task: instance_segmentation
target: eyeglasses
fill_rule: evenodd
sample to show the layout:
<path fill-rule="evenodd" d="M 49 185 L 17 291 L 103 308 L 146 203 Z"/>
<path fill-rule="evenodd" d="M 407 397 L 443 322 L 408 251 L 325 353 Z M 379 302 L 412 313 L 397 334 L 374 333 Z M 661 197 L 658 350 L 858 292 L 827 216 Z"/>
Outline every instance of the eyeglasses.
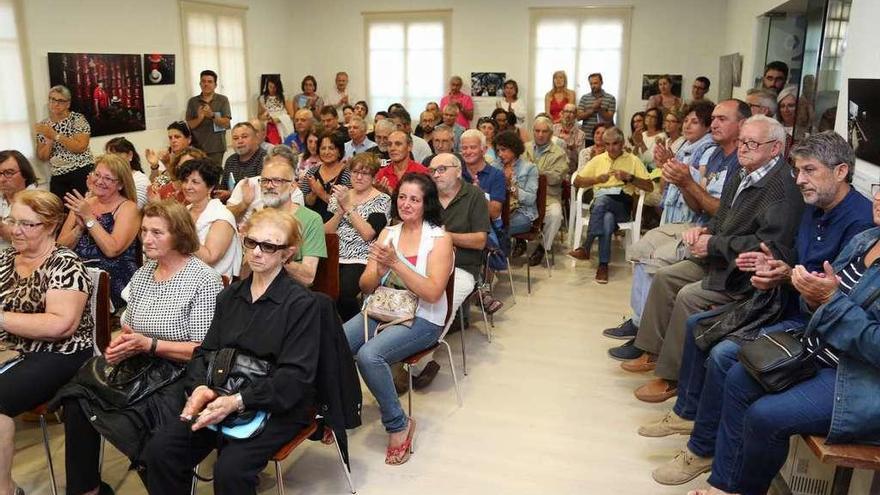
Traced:
<path fill-rule="evenodd" d="M 365 170 L 354 170 L 350 172 L 351 177 L 352 176 L 370 176 L 374 175 L 369 171 Z"/>
<path fill-rule="evenodd" d="M 61 99 L 49 97 L 48 101 L 51 105 L 52 103 L 57 104 L 63 104 L 68 102 L 71 100 L 65 99 Z"/>
<path fill-rule="evenodd" d="M 696 84 L 692 86 L 693 88 L 701 91 L 706 91 L 706 88 L 700 85 L 696 85 Z"/>
<path fill-rule="evenodd" d="M 262 252 L 268 254 L 272 254 L 281 249 L 284 249 L 288 247 L 287 245 L 281 245 L 267 242 L 263 242 L 255 240 L 249 237 L 243 237 L 242 242 L 244 248 L 252 250 L 259 246 Z"/>
<path fill-rule="evenodd" d="M 44 224 L 44 222 L 33 222 L 18 220 L 10 216 L 2 219 L 2 223 L 7 226 L 12 228 L 19 227 L 29 230 L 33 229 Z"/>
<path fill-rule="evenodd" d="M 8 169 L 6 170 L 0 171 L 0 176 L 1 176 L 7 179 L 11 179 L 21 172 L 17 170 Z"/>
<path fill-rule="evenodd" d="M 275 186 L 280 186 L 289 183 L 293 182 L 292 180 L 283 178 L 276 178 L 262 177 L 259 179 L 259 183 L 264 186 L 270 185 L 274 187 Z"/>
<path fill-rule="evenodd" d="M 776 142 L 775 140 L 771 140 L 763 142 L 749 141 L 738 140 L 737 141 L 739 147 L 745 146 L 747 150 L 752 151 L 756 150 L 762 145 Z"/>
<path fill-rule="evenodd" d="M 432 174 L 436 175 L 437 174 L 441 175 L 443 174 L 448 170 L 454 168 L 458 168 L 457 166 L 453 165 L 442 165 L 437 167 L 429 168 Z"/>
<path fill-rule="evenodd" d="M 119 180 L 113 177 L 105 176 L 100 175 L 95 172 L 93 172 L 89 175 L 91 176 L 93 181 L 96 182 L 115 183 Z"/>

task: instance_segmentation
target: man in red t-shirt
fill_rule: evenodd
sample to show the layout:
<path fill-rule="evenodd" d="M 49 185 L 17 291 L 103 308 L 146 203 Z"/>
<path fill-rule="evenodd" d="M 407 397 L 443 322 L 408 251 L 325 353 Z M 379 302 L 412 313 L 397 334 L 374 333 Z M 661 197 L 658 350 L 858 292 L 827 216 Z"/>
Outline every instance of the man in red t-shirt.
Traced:
<path fill-rule="evenodd" d="M 378 172 L 375 177 L 375 186 L 381 190 L 389 194 L 393 194 L 401 177 L 408 172 L 416 172 L 430 175 L 428 168 L 410 159 L 410 154 L 413 144 L 411 135 L 401 131 L 393 131 L 388 138 L 388 145 L 389 163 Z"/>

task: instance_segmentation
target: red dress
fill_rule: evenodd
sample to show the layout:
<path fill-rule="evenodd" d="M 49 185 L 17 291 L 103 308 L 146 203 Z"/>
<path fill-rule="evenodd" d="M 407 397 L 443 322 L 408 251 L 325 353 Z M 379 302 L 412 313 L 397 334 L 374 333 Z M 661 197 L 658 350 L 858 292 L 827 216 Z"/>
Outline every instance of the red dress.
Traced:
<path fill-rule="evenodd" d="M 561 120 L 561 113 L 565 106 L 570 102 L 565 98 L 561 101 L 556 100 L 556 95 L 551 96 L 549 111 L 552 120 L 555 124 Z"/>

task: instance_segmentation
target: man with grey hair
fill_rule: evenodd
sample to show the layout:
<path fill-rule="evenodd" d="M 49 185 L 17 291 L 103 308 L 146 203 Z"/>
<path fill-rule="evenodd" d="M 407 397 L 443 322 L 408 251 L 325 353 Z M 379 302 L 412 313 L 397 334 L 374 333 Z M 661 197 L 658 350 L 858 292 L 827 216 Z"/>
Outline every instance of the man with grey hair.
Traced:
<path fill-rule="evenodd" d="M 283 144 L 288 146 L 293 149 L 296 153 L 302 153 L 305 149 L 305 143 L 302 137 L 306 132 L 311 130 L 315 122 L 315 118 L 311 110 L 307 108 L 303 108 L 296 111 L 293 118 L 294 132 L 285 137 Z"/>
<path fill-rule="evenodd" d="M 647 352 L 642 357 L 622 365 L 627 370 L 645 362 L 654 363 L 656 379 L 636 390 L 635 397 L 647 402 L 662 402 L 675 395 L 687 318 L 695 313 L 748 297 L 753 290 L 748 273 L 739 270 L 736 265 L 737 257 L 742 253 L 761 250 L 762 243 L 772 250 L 777 258 L 790 259 L 804 202 L 789 168 L 782 156 L 787 135 L 778 121 L 762 115 L 750 117 L 743 123 L 739 134 L 737 154 L 741 170 L 724 185 L 719 209 L 707 225 L 695 227 L 683 232 L 683 241 L 690 253 L 690 258 L 658 270 L 650 288 L 635 343 L 636 347 Z"/>
<path fill-rule="evenodd" d="M 560 139 L 565 145 L 565 149 L 568 155 L 569 171 L 571 174 L 577 170 L 579 153 L 584 148 L 586 137 L 583 131 L 577 124 L 576 117 L 577 107 L 572 103 L 568 103 L 564 107 L 561 113 L 561 120 L 553 125 L 553 136 Z"/>
<path fill-rule="evenodd" d="M 392 132 L 396 130 L 395 124 L 391 121 L 387 119 L 383 119 L 376 122 L 374 126 L 374 136 L 376 145 L 373 147 L 365 151 L 376 154 L 382 162 L 382 166 L 386 165 L 389 159 L 388 148 L 388 139 Z"/>
<path fill-rule="evenodd" d="M 612 237 L 619 223 L 628 221 L 631 215 L 633 200 L 639 189 L 650 193 L 654 187 L 645 166 L 637 156 L 624 150 L 624 135 L 616 126 L 605 130 L 602 138 L 607 152 L 598 155 L 590 160 L 572 181 L 576 188 L 592 188 L 594 197 L 590 210 L 589 228 L 584 246 L 568 254 L 577 259 L 589 259 L 593 241 L 598 238 L 599 242 L 599 262 L 595 278 L 596 283 L 604 284 L 608 283 Z"/>
<path fill-rule="evenodd" d="M 791 150 L 797 181 L 806 204 L 795 243 L 798 263 L 810 272 L 824 273 L 824 263 L 833 261 L 854 236 L 873 226 L 872 203 L 850 186 L 855 157 L 851 148 L 843 138 L 831 130 L 808 136 Z M 680 391 L 675 407 L 660 420 L 643 426 L 639 431 L 642 436 L 657 437 L 680 433 L 693 433 L 687 446 L 673 459 L 655 470 L 652 475 L 660 483 L 673 485 L 685 483 L 710 468 L 715 446 L 715 433 L 720 417 L 724 377 L 736 359 L 740 346 L 737 339 L 725 339 L 707 350 L 697 347 L 693 330 L 685 333 L 678 386 Z M 789 284 L 792 266 L 779 257 L 763 242 L 759 251 L 741 253 L 735 261 L 741 271 L 752 273 L 751 284 L 757 289 L 764 291 L 776 289 L 789 293 L 797 301 L 797 294 Z M 759 334 L 803 328 L 811 316 L 793 307 L 783 321 L 746 333 L 735 333 L 739 338 L 753 338 Z M 697 314 L 691 320 L 707 318 Z"/>
<path fill-rule="evenodd" d="M 776 116 L 777 106 L 776 95 L 772 91 L 761 88 L 752 88 L 747 91 L 746 101 L 751 109 L 752 115 L 764 115 L 770 117 Z"/>
<path fill-rule="evenodd" d="M 535 119 L 533 125 L 533 140 L 526 143 L 524 157 L 527 161 L 534 163 L 540 174 L 545 176 L 547 181 L 547 191 L 546 208 L 543 229 L 543 244 L 537 246 L 529 258 L 530 266 L 537 266 L 543 262 L 546 251 L 551 251 L 554 241 L 562 222 L 561 192 L 562 184 L 569 170 L 567 153 L 559 146 L 552 141 L 552 133 L 553 125 L 550 119 L 542 116 Z"/>
<path fill-rule="evenodd" d="M 226 206 L 233 214 L 238 222 L 242 223 L 247 220 L 253 212 L 263 208 L 266 204 L 263 197 L 260 179 L 262 175 L 238 181 L 227 202 Z M 267 153 L 263 161 L 263 170 L 271 162 L 280 161 L 286 163 L 295 170 L 297 162 L 297 156 L 290 147 L 283 145 L 274 145 Z M 304 197 L 298 187 L 290 187 L 290 200 L 294 203 L 304 206 Z"/>
<path fill-rule="evenodd" d="M 442 110 L 442 120 L 440 124 L 436 126 L 436 129 L 446 128 L 452 131 L 454 140 L 454 149 L 457 150 L 459 149 L 461 134 L 465 131 L 466 127 L 461 126 L 457 121 L 460 114 L 460 107 L 455 103 L 451 103 Z"/>
<path fill-rule="evenodd" d="M 490 228 L 487 202 L 482 190 L 462 180 L 462 162 L 452 153 L 441 153 L 433 158 L 429 168 L 431 176 L 436 185 L 441 206 L 444 228 L 451 237 L 455 249 L 454 290 L 451 309 L 454 314 L 473 290 L 478 279 L 482 260 L 482 254 Z M 413 388 L 423 388 L 432 381 L 440 367 L 438 363 L 431 359 L 413 382 Z M 445 333 L 455 318 L 451 318 L 444 330 Z"/>
<path fill-rule="evenodd" d="M 393 194 L 400 179 L 407 173 L 412 172 L 428 174 L 428 168 L 411 159 L 411 154 L 413 143 L 411 134 L 397 129 L 388 136 L 388 147 L 389 163 L 378 171 L 375 177 L 375 186 L 379 189 L 388 194 Z"/>
<path fill-rule="evenodd" d="M 367 138 L 367 127 L 365 121 L 360 117 L 355 115 L 351 117 L 348 127 L 348 132 L 351 139 L 345 143 L 345 159 L 349 159 L 355 155 L 366 151 L 377 145 Z"/>
<path fill-rule="evenodd" d="M 434 153 L 420 162 L 426 166 L 430 166 L 431 160 L 438 155 L 442 153 L 453 153 L 461 162 L 462 156 L 458 153 L 454 153 L 454 138 L 451 129 L 444 127 L 437 127 L 432 131 L 433 137 L 432 143 L 434 148 Z"/>

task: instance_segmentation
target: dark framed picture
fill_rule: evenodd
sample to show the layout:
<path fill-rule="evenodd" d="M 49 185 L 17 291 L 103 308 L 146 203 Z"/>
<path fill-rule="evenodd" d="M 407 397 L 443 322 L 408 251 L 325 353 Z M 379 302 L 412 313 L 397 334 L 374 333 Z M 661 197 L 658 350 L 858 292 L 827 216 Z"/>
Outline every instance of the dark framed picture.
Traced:
<path fill-rule="evenodd" d="M 98 136 L 145 130 L 145 124 L 142 69 L 140 55 L 119 54 L 55 53 L 48 53 L 50 86 L 65 85 L 72 93 L 71 110 L 82 113 L 90 123 L 92 136 Z"/>
<path fill-rule="evenodd" d="M 660 93 L 658 82 L 663 75 L 664 74 L 644 74 L 642 80 L 642 100 L 647 100 L 652 96 Z M 682 75 L 667 75 L 672 81 L 672 94 L 681 98 L 682 90 Z"/>
<path fill-rule="evenodd" d="M 171 54 L 144 54 L 143 59 L 144 85 L 173 85 L 175 82 L 175 55 Z"/>
<path fill-rule="evenodd" d="M 848 79 L 848 122 L 847 131 L 849 143 L 855 151 L 856 157 L 872 164 L 880 166 L 880 79 Z"/>
<path fill-rule="evenodd" d="M 494 97 L 502 95 L 503 86 L 506 76 L 506 72 L 471 72 L 471 97 Z"/>

